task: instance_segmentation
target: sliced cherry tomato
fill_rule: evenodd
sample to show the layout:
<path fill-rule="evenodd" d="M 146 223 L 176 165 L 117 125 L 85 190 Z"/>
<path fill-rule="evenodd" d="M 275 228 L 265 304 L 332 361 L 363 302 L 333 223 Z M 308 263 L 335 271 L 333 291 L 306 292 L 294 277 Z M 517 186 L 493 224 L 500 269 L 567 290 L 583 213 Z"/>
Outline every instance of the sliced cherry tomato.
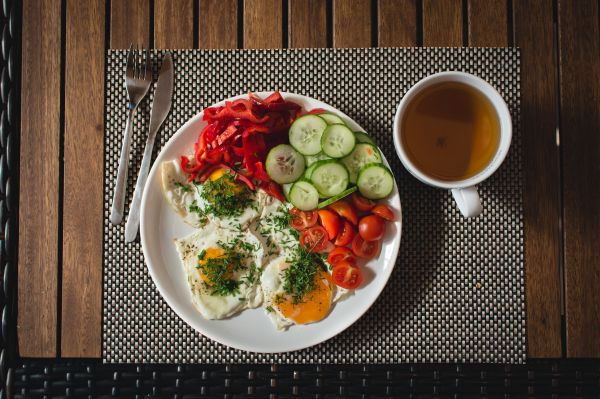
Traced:
<path fill-rule="evenodd" d="M 327 248 L 329 241 L 327 237 L 327 233 L 325 229 L 321 226 L 313 226 L 301 232 L 299 240 L 300 240 L 300 244 L 307 248 L 311 252 L 320 252 Z"/>
<path fill-rule="evenodd" d="M 354 192 L 351 197 L 352 203 L 355 207 L 358 210 L 363 212 L 370 211 L 376 204 L 373 200 L 365 198 L 357 192 Z"/>
<path fill-rule="evenodd" d="M 322 209 L 318 211 L 320 223 L 325 229 L 327 231 L 329 239 L 332 240 L 337 236 L 340 226 L 340 219 L 338 215 L 332 211 L 326 209 Z"/>
<path fill-rule="evenodd" d="M 369 215 L 364 217 L 359 221 L 358 230 L 361 237 L 366 241 L 374 241 L 379 240 L 383 237 L 385 230 L 385 220 L 377 215 Z"/>
<path fill-rule="evenodd" d="M 354 237 L 355 233 L 355 229 L 353 225 L 348 221 L 344 219 L 341 224 L 341 226 L 336 239 L 334 243 L 337 246 L 344 246 L 349 245 Z"/>
<path fill-rule="evenodd" d="M 344 200 L 339 200 L 328 206 L 328 209 L 330 209 L 337 213 L 340 216 L 351 222 L 355 226 L 358 222 L 358 217 L 356 211 L 353 206 Z"/>
<path fill-rule="evenodd" d="M 295 229 L 301 231 L 313 226 L 317 223 L 318 219 L 318 215 L 316 211 L 301 211 L 296 208 L 292 208 L 290 211 L 291 218 L 290 219 L 290 226 Z"/>
<path fill-rule="evenodd" d="M 354 289 L 359 287 L 362 283 L 364 279 L 362 272 L 357 266 L 349 262 L 345 261 L 340 261 L 334 265 L 332 272 L 332 279 L 335 284 L 343 288 L 350 289 Z"/>
<path fill-rule="evenodd" d="M 378 255 L 380 251 L 381 243 L 380 241 L 367 241 L 363 240 L 359 233 L 354 238 L 352 242 L 352 250 L 356 256 L 367 260 L 372 259 Z"/>
<path fill-rule="evenodd" d="M 329 252 L 327 260 L 329 264 L 334 265 L 341 261 L 346 261 L 355 264 L 356 262 L 356 257 L 350 249 L 346 247 L 337 247 L 330 252 Z"/>
<path fill-rule="evenodd" d="M 372 209 L 372 213 L 379 216 L 384 219 L 388 220 L 389 221 L 395 221 L 396 219 L 394 212 L 389 206 L 380 204 L 378 205 L 377 205 Z"/>

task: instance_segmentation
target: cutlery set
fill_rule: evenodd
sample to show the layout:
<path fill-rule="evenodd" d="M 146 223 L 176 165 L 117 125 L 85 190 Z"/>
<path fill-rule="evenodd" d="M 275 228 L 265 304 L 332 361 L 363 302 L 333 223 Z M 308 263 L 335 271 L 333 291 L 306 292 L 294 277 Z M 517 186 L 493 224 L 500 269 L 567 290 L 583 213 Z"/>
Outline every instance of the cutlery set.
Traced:
<path fill-rule="evenodd" d="M 123 139 L 111 209 L 110 220 L 112 224 L 119 224 L 123 221 L 124 206 L 127 187 L 127 178 L 129 162 L 129 156 L 133 132 L 132 128 L 134 113 L 141 102 L 148 92 L 153 79 L 152 67 L 149 50 L 139 50 L 131 45 L 127 55 L 125 79 L 126 88 L 128 96 L 127 109 L 127 119 Z M 164 57 L 157 81 L 151 112 L 149 129 L 144 152 L 125 228 L 125 242 L 131 242 L 136 238 L 139 226 L 141 198 L 150 167 L 155 138 L 159 130 L 170 110 L 173 90 L 173 65 L 171 53 L 167 53 Z"/>

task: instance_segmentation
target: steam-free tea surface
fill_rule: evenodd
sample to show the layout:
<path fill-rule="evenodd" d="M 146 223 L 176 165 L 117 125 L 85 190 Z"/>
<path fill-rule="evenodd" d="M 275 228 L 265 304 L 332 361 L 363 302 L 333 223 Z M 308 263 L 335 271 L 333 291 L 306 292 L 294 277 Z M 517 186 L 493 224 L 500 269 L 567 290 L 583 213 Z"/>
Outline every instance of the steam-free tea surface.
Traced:
<path fill-rule="evenodd" d="M 498 148 L 500 131 L 498 116 L 490 101 L 478 90 L 466 84 L 454 82 L 445 82 L 432 85 L 417 95 L 409 104 L 401 125 L 401 140 L 409 158 L 420 171 L 433 178 L 448 181 L 455 181 L 467 179 L 479 173 L 490 163 Z"/>

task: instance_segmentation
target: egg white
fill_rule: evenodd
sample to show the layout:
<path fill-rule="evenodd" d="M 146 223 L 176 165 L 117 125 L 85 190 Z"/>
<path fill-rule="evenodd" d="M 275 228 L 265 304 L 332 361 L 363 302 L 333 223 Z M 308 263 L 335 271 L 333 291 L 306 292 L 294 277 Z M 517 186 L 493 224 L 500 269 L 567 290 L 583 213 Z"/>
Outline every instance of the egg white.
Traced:
<path fill-rule="evenodd" d="M 263 262 L 263 248 L 257 238 L 251 233 L 247 231 L 239 232 L 221 228 L 213 223 L 209 223 L 186 237 L 175 240 L 175 246 L 180 257 L 190 290 L 192 303 L 203 316 L 208 319 L 221 319 L 229 317 L 247 308 L 255 308 L 261 305 L 263 298 L 258 276 Z M 220 243 L 227 243 L 237 238 L 252 245 L 257 248 L 245 262 L 246 269 L 234 273 L 233 278 L 241 282 L 239 286 L 239 293 L 225 296 L 211 294 L 211 288 L 204 282 L 198 269 L 198 255 L 204 250 L 221 247 Z M 252 261 L 258 269 L 253 283 L 247 283 L 244 279 L 248 276 Z"/>
<path fill-rule="evenodd" d="M 176 212 L 181 216 L 184 222 L 194 227 L 200 227 L 204 224 L 198 214 L 190 210 L 190 206 L 195 205 L 203 210 L 207 208 L 208 203 L 202 198 L 201 194 L 204 188 L 202 184 L 191 183 L 187 181 L 187 176 L 180 167 L 179 160 L 164 161 L 160 166 L 161 170 L 162 186 L 163 193 L 167 201 L 173 209 Z M 242 214 L 234 217 L 220 217 L 210 214 L 206 215 L 208 220 L 220 227 L 228 229 L 244 229 L 261 215 L 266 198 L 269 197 L 262 189 L 251 193 L 252 203 L 243 210 Z"/>
<path fill-rule="evenodd" d="M 280 331 L 285 331 L 289 327 L 295 324 L 295 321 L 284 316 L 273 299 L 280 295 L 285 295 L 283 284 L 282 271 L 289 267 L 289 263 L 286 256 L 280 256 L 267 263 L 261 275 L 260 282 L 264 297 L 263 304 L 263 308 L 266 314 L 276 329 Z M 331 312 L 335 303 L 345 299 L 351 291 L 331 284 L 332 294 L 332 299 L 330 311 Z"/>
<path fill-rule="evenodd" d="M 266 262 L 277 257 L 290 254 L 292 250 L 299 245 L 298 238 L 292 234 L 292 227 L 280 228 L 273 223 L 274 218 L 286 216 L 292 206 L 288 202 L 284 203 L 273 197 L 266 195 L 263 204 L 262 212 L 259 219 L 249 226 L 251 230 L 263 244 L 265 251 L 265 258 Z"/>

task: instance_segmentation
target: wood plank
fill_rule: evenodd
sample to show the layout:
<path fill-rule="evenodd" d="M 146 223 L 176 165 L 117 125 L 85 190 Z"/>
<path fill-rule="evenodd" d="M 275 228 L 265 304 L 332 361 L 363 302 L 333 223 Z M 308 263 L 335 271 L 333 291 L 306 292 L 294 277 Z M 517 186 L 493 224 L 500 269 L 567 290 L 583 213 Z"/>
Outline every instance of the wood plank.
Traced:
<path fill-rule="evenodd" d="M 283 45 L 283 29 L 282 31 L 283 19 L 282 2 L 279 0 L 246 0 L 244 2 L 243 19 L 243 44 L 244 48 L 281 48 Z"/>
<path fill-rule="evenodd" d="M 238 48 L 238 0 L 199 0 L 199 44 L 200 48 Z"/>
<path fill-rule="evenodd" d="M 469 46 L 492 47 L 504 47 L 508 45 L 507 24 L 507 0 L 468 0 L 468 32 Z"/>
<path fill-rule="evenodd" d="M 333 0 L 333 46 L 344 48 L 371 47 L 372 42 L 371 35 L 372 30 L 371 15 L 371 2 L 368 0 Z"/>
<path fill-rule="evenodd" d="M 24 357 L 52 357 L 56 355 L 57 341 L 57 288 L 58 266 L 58 223 L 60 135 L 60 91 L 61 5 L 59 1 L 43 2 L 36 0 L 23 0 L 22 46 L 21 128 L 20 149 L 19 251 L 18 258 L 18 334 L 19 354 Z"/>
<path fill-rule="evenodd" d="M 288 41 L 290 47 L 304 48 L 313 47 L 327 47 L 327 13 L 325 0 L 294 0 L 289 2 L 288 21 L 288 33 L 289 37 Z"/>
<path fill-rule="evenodd" d="M 117 49 L 129 48 L 130 44 L 136 44 L 143 47 L 149 47 L 150 41 L 150 3 L 146 0 L 111 0 L 110 31 L 110 47 Z"/>
<path fill-rule="evenodd" d="M 423 0 L 423 44 L 426 46 L 462 46 L 463 42 L 463 30 L 462 23 L 463 19 L 462 10 L 462 0 Z"/>
<path fill-rule="evenodd" d="M 524 186 L 523 198 L 525 237 L 525 258 L 527 287 L 528 353 L 530 357 L 561 357 L 560 274 L 559 270 L 560 244 L 559 221 L 561 216 L 559 198 L 560 169 L 558 148 L 556 144 L 556 85 L 553 52 L 553 16 L 551 0 L 521 0 L 513 3 L 513 20 L 515 45 L 521 48 L 521 103 Z"/>
<path fill-rule="evenodd" d="M 600 64 L 599 60 L 600 38 L 597 0 L 583 0 L 575 2 L 560 0 L 558 4 L 560 61 L 561 131 L 561 143 L 563 160 L 564 251 L 567 357 L 600 357 L 600 254 L 598 250 L 600 239 L 600 166 L 600 109 Z"/>
<path fill-rule="evenodd" d="M 417 13 L 416 0 L 379 0 L 378 7 L 378 46 L 383 47 L 392 47 L 417 46 Z"/>
<path fill-rule="evenodd" d="M 193 48 L 193 0 L 155 0 L 154 9 L 154 47 L 160 49 L 174 49 Z"/>
<path fill-rule="evenodd" d="M 63 357 L 101 357 L 102 273 L 103 154 L 104 111 L 103 106 L 105 33 L 105 0 L 91 0 L 84 2 L 77 0 L 67 0 L 66 26 L 64 166 L 62 310 L 61 347 Z"/>

